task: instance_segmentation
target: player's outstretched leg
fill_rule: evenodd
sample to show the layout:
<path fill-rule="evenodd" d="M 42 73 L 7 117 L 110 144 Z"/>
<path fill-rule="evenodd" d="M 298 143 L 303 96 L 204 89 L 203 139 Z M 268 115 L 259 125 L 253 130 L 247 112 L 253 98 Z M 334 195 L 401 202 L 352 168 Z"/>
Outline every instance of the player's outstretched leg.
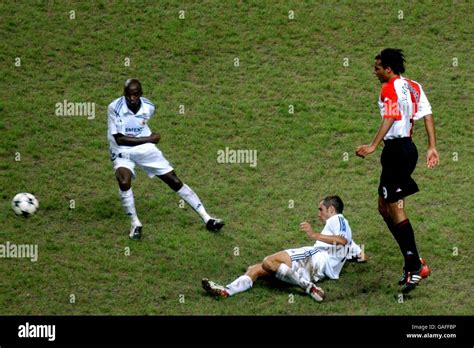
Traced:
<path fill-rule="evenodd" d="M 292 263 L 290 255 L 286 251 L 282 251 L 267 257 L 263 260 L 262 267 L 264 270 L 271 274 L 275 274 L 276 278 L 280 280 L 300 287 L 315 300 L 319 302 L 323 300 L 325 295 L 323 290 L 315 285 L 310 281 L 301 276 L 296 272 L 292 270 L 291 265 Z"/>
<path fill-rule="evenodd" d="M 431 272 L 429 268 L 419 256 L 412 226 L 404 210 L 404 201 L 402 200 L 398 202 L 385 204 L 390 215 L 390 218 L 393 224 L 391 231 L 398 243 L 403 254 L 405 262 L 403 277 L 399 281 L 399 285 L 403 285 L 402 292 L 406 294 L 413 290 L 421 281 L 423 279 L 429 276 Z"/>
<path fill-rule="evenodd" d="M 132 174 L 130 170 L 123 167 L 119 167 L 116 171 L 116 177 L 120 188 L 119 193 L 121 200 L 122 205 L 126 214 L 130 217 L 131 221 L 131 227 L 129 235 L 129 238 L 133 240 L 137 240 L 141 239 L 142 225 L 137 215 L 134 202 L 134 197 L 133 192 L 131 186 L 131 182 Z"/>
<path fill-rule="evenodd" d="M 401 252 L 405 261 L 406 250 L 406 246 L 402 241 L 400 237 L 390 214 L 389 208 L 387 203 L 385 202 L 384 198 L 379 196 L 378 205 L 378 210 L 383 219 L 394 238 L 399 246 Z M 404 264 L 403 273 L 398 283 L 402 285 L 406 283 L 408 275 L 406 269 L 406 264 Z"/>
<path fill-rule="evenodd" d="M 246 291 L 252 288 L 253 284 L 258 278 L 271 275 L 263 269 L 261 263 L 248 267 L 247 272 L 239 277 L 229 284 L 225 286 L 220 285 L 206 278 L 202 278 L 202 285 L 204 289 L 210 294 L 218 297 L 225 298 L 232 296 L 238 293 Z"/>
<path fill-rule="evenodd" d="M 182 183 L 174 171 L 170 172 L 159 176 L 158 177 L 162 180 L 172 189 L 189 205 L 200 215 L 206 225 L 206 228 L 211 231 L 219 231 L 224 225 L 223 220 L 211 217 L 206 211 L 201 201 L 195 192 L 187 185 Z"/>
<path fill-rule="evenodd" d="M 202 286 L 205 291 L 210 294 L 218 297 L 225 298 L 229 297 L 230 295 L 227 288 L 210 280 L 207 278 L 203 278 L 202 281 Z"/>

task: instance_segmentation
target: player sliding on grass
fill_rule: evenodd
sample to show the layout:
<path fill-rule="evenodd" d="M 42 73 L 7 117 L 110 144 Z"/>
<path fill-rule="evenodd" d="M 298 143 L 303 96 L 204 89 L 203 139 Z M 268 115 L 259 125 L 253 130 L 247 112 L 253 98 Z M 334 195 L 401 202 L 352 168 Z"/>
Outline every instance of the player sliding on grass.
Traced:
<path fill-rule="evenodd" d="M 323 278 L 338 279 L 346 259 L 354 259 L 358 262 L 365 262 L 367 258 L 358 245 L 352 241 L 352 233 L 348 222 L 342 214 L 343 208 L 343 201 L 337 196 L 327 196 L 319 204 L 319 219 L 326 224 L 321 233 L 315 233 L 308 222 L 301 223 L 300 227 L 308 236 L 312 240 L 316 240 L 315 245 L 281 251 L 264 258 L 262 262 L 249 267 L 246 273 L 224 287 L 206 278 L 202 279 L 202 286 L 210 294 L 225 298 L 250 289 L 258 278 L 263 277 L 274 276 L 280 280 L 300 287 L 315 300 L 319 302 L 324 299 L 324 291 L 314 284 Z"/>
<path fill-rule="evenodd" d="M 430 269 L 419 256 L 415 240 L 413 229 L 404 209 L 404 198 L 419 191 L 418 186 L 411 176 L 416 166 L 418 157 L 417 149 L 412 140 L 413 122 L 423 117 L 428 138 L 428 150 L 426 156 L 426 162 L 429 169 L 435 167 L 439 161 L 439 156 L 436 147 L 435 128 L 430 104 L 420 84 L 414 81 L 404 78 L 400 74 L 405 72 L 404 64 L 405 60 L 402 50 L 387 48 L 375 57 L 374 72 L 382 85 L 379 101 L 379 106 L 382 118 L 382 122 L 376 135 L 371 144 L 358 146 L 355 151 L 358 156 L 364 157 L 374 152 L 383 138 L 385 144 L 381 157 L 382 171 L 378 188 L 379 200 L 379 211 L 399 246 L 405 262 L 403 275 L 399 281 L 399 285 L 403 285 L 402 292 L 407 293 L 414 289 L 420 282 L 430 274 Z"/>
<path fill-rule="evenodd" d="M 224 225 L 224 221 L 210 217 L 199 198 L 189 186 L 182 183 L 167 160 L 156 146 L 161 136 L 157 133 L 152 133 L 147 123 L 155 112 L 155 106 L 147 99 L 143 97 L 141 83 L 136 79 L 128 79 L 124 85 L 124 96 L 113 101 L 108 108 L 108 138 L 110 146 L 111 158 L 120 189 L 120 195 L 122 204 L 126 213 L 130 216 L 132 224 L 129 237 L 134 240 L 141 239 L 142 225 L 136 213 L 133 193 L 130 182 L 135 175 L 134 169 L 137 164 L 151 177 L 157 176 L 171 188 L 199 214 L 210 231 L 219 231 Z"/>

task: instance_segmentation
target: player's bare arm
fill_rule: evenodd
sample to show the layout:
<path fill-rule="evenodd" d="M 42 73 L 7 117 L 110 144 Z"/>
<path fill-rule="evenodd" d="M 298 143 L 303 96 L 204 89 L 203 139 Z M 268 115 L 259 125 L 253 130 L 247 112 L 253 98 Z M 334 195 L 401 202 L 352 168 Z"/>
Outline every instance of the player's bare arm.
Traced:
<path fill-rule="evenodd" d="M 395 121 L 394 118 L 383 118 L 382 122 L 376 135 L 371 144 L 365 145 L 361 145 L 356 148 L 356 155 L 363 158 L 364 157 L 374 152 Z"/>
<path fill-rule="evenodd" d="M 431 114 L 424 117 L 424 122 L 426 131 L 428 138 L 428 148 L 426 157 L 426 161 L 428 168 L 433 168 L 439 164 L 439 155 L 436 148 L 436 139 L 434 122 L 434 118 Z"/>
<path fill-rule="evenodd" d="M 141 145 L 147 143 L 153 143 L 155 144 L 159 142 L 161 137 L 158 133 L 153 133 L 149 136 L 145 137 L 132 137 L 126 136 L 120 133 L 113 135 L 117 144 L 121 146 L 134 146 Z"/>
<path fill-rule="evenodd" d="M 346 260 L 349 262 L 358 263 L 364 263 L 368 262 L 369 258 L 369 257 L 365 252 L 361 252 L 354 257 Z"/>
<path fill-rule="evenodd" d="M 318 240 L 325 243 L 332 244 L 341 245 L 345 245 L 347 244 L 347 240 L 343 237 L 339 236 L 333 236 L 323 235 L 322 233 L 318 233 L 314 232 L 311 226 L 308 222 L 302 222 L 300 225 L 300 229 L 305 232 L 311 240 Z"/>

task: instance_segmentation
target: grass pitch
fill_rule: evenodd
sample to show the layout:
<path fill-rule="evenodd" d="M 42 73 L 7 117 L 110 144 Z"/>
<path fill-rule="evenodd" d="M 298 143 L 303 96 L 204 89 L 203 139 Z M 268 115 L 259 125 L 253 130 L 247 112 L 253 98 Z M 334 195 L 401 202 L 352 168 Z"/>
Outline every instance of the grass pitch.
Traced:
<path fill-rule="evenodd" d="M 0 258 L 0 315 L 52 314 L 253 315 L 465 315 L 473 313 L 472 286 L 472 148 L 473 101 L 472 28 L 473 6 L 468 2 L 299 2 L 232 1 L 182 2 L 1 2 L 0 6 L 0 65 L 0 243 L 38 244 L 39 260 Z M 397 282 L 403 263 L 398 247 L 376 211 L 380 150 L 364 160 L 355 157 L 355 146 L 372 140 L 381 119 L 376 103 L 380 86 L 372 73 L 373 57 L 384 47 L 404 48 L 407 58 L 406 76 L 422 83 L 434 110 L 441 163 L 434 171 L 425 167 L 426 137 L 422 121 L 415 125 L 414 138 L 421 156 L 414 176 L 422 191 L 407 199 L 407 211 L 414 227 L 419 250 L 432 268 L 432 276 L 401 303 Z M 319 305 L 298 289 L 261 281 L 248 292 L 221 302 L 204 294 L 199 282 L 203 276 L 226 284 L 268 254 L 287 248 L 312 244 L 297 227 L 302 220 L 316 220 L 318 199 L 327 194 L 340 194 L 346 205 L 345 212 L 356 240 L 372 258 L 366 265 L 346 264 L 338 281 L 322 281 L 328 299 Z M 121 94 L 124 80 L 135 76 L 143 82 L 144 95 L 158 106 L 150 127 L 163 135 L 159 146 L 182 179 L 196 191 L 210 213 L 226 220 L 226 227 L 218 234 L 208 232 L 190 207 L 179 208 L 179 197 L 157 179 L 149 180 L 141 171 L 133 185 L 138 213 L 144 225 L 144 239 L 140 242 L 128 241 L 129 220 L 123 213 L 108 153 L 106 106 Z M 9 204 L 14 194 L 25 191 L 35 193 L 41 208 L 30 220 L 15 216 Z M 258 165 L 217 163 L 217 152 L 226 148 L 258 150 Z M 55 105 L 64 101 L 95 103 L 95 117 L 55 115 Z"/>

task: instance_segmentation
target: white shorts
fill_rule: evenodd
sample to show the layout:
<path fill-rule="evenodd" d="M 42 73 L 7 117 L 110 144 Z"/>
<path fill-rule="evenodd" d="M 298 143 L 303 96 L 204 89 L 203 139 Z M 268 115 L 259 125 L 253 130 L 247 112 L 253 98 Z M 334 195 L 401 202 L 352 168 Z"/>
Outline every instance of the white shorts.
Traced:
<path fill-rule="evenodd" d="M 112 149 L 111 152 L 114 170 L 120 167 L 128 168 L 132 173 L 134 179 L 136 175 L 134 169 L 136 164 L 137 165 L 148 174 L 149 177 L 153 177 L 157 175 L 163 175 L 173 170 L 173 168 L 157 147 L 151 143 L 147 143 L 133 147 L 129 150 L 116 153 Z"/>
<path fill-rule="evenodd" d="M 301 276 L 310 281 L 317 282 L 325 277 L 325 268 L 327 264 L 327 260 L 328 256 L 327 253 L 311 246 L 285 250 L 289 255 L 292 261 L 292 270 L 299 274 Z"/>

